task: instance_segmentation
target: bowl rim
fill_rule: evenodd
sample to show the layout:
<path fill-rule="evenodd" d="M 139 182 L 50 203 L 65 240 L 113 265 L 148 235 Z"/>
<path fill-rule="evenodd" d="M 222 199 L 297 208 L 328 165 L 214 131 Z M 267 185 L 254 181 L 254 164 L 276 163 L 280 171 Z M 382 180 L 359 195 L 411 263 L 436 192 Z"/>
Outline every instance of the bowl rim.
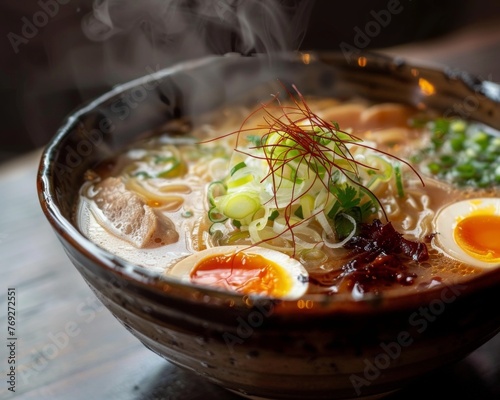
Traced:
<path fill-rule="evenodd" d="M 61 144 L 81 117 L 90 112 L 103 103 L 135 87 L 149 82 L 153 79 L 158 80 L 187 69 L 202 68 L 225 58 L 249 58 L 235 53 L 205 56 L 197 59 L 187 60 L 118 85 L 99 96 L 79 106 L 64 119 L 56 133 L 49 141 L 43 150 L 39 164 L 36 181 L 38 198 L 43 213 L 60 240 L 62 238 L 74 249 L 113 274 L 161 295 L 169 294 L 175 296 L 174 291 L 165 290 L 165 286 L 172 288 L 188 289 L 199 294 L 196 298 L 186 299 L 180 295 L 177 299 L 198 302 L 197 298 L 207 296 L 217 300 L 217 305 L 222 300 L 234 306 L 248 307 L 254 300 L 263 299 L 259 296 L 247 296 L 182 282 L 178 279 L 149 270 L 145 267 L 130 262 L 102 248 L 84 236 L 71 221 L 64 217 L 57 203 L 56 190 L 51 173 L 52 161 Z M 377 312 L 388 312 L 394 310 L 412 309 L 435 298 L 444 289 L 441 285 L 434 288 L 392 296 L 373 294 L 364 295 L 362 299 L 355 299 L 349 293 L 333 296 L 322 294 L 306 294 L 301 300 L 310 300 L 321 305 L 310 309 L 300 307 L 305 314 L 328 313 L 334 309 L 358 313 L 373 313 L 375 304 Z M 477 77 L 465 71 L 438 66 L 424 62 L 420 63 L 371 51 L 362 51 L 360 56 L 389 72 L 399 69 L 403 65 L 429 72 L 441 73 L 464 84 L 470 91 L 500 104 L 500 85 Z M 461 286 L 462 294 L 473 292 L 477 288 L 500 284 L 500 265 L 465 280 L 465 288 L 462 283 L 446 285 L 444 287 Z M 304 54 L 309 54 L 311 63 L 322 59 L 346 61 L 344 56 L 338 51 L 302 51 L 300 52 L 286 52 L 278 56 L 294 61 L 300 61 Z M 265 299 L 281 304 L 283 310 L 297 310 L 297 300 Z M 251 57 L 266 57 L 266 55 L 256 54 Z M 405 302 L 399 301 L 404 298 Z"/>

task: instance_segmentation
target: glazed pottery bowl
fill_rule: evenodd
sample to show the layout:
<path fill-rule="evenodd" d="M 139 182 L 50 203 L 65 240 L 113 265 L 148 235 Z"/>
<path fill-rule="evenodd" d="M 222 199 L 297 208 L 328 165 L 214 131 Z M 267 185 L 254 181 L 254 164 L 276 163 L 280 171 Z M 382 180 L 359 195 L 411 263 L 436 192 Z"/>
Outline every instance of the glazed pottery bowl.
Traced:
<path fill-rule="evenodd" d="M 378 55 L 366 54 L 350 63 L 338 53 L 301 53 L 269 57 L 213 56 L 177 65 L 118 87 L 71 114 L 46 148 L 41 160 L 37 183 L 41 206 L 71 261 L 96 295 L 118 320 L 149 349 L 175 364 L 203 376 L 219 385 L 247 397 L 274 399 L 340 399 L 378 396 L 398 389 L 424 374 L 462 358 L 500 331 L 500 268 L 495 268 L 459 284 L 438 287 L 396 298 L 382 295 L 355 300 L 350 296 L 309 295 L 299 300 L 260 300 L 183 283 L 173 278 L 158 275 L 109 253 L 85 238 L 73 223 L 72 212 L 86 170 L 123 149 L 132 142 L 154 133 L 156 128 L 176 117 L 194 121 L 198 115 L 226 104 L 252 104 L 275 92 L 277 81 L 296 84 L 304 95 L 326 95 L 341 98 L 360 96 L 376 101 L 392 101 L 436 109 L 446 114 L 464 116 L 500 129 L 499 87 L 463 73 L 418 66 Z"/>

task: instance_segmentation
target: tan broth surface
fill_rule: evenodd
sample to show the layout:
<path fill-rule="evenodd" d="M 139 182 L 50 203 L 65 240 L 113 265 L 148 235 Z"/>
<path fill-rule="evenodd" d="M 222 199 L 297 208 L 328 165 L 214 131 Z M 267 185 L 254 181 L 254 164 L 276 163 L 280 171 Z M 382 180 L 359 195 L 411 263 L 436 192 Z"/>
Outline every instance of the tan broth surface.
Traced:
<path fill-rule="evenodd" d="M 238 130 L 251 110 L 242 107 L 226 109 L 216 114 L 208 115 L 203 122 L 183 135 L 159 134 L 143 142 L 135 144 L 123 153 L 88 172 L 76 207 L 75 220 L 84 235 L 101 247 L 131 262 L 162 274 L 182 259 L 198 251 L 221 244 L 251 244 L 247 236 L 239 234 L 235 226 L 229 226 L 228 238 L 218 238 L 208 232 L 212 223 L 207 216 L 208 209 L 207 190 L 209 184 L 223 178 L 236 143 L 236 135 L 223 136 Z M 398 198 L 392 181 L 377 188 L 377 196 L 395 230 L 409 240 L 425 243 L 430 257 L 422 262 L 405 260 L 404 273 L 414 275 L 411 285 L 383 281 L 370 285 L 370 291 L 388 291 L 395 295 L 401 292 L 420 290 L 480 273 L 482 269 L 449 257 L 436 243 L 436 236 L 452 233 L 435 231 L 434 222 L 437 213 L 443 206 L 466 198 L 499 196 L 491 189 L 462 189 L 430 177 L 421 170 L 417 170 L 424 183 L 408 168 L 404 168 L 405 198 Z M 418 149 L 429 144 L 429 133 L 427 127 L 413 127 L 407 122 L 423 113 L 402 105 L 385 103 L 373 105 L 361 100 L 345 102 L 329 99 L 309 99 L 307 103 L 317 116 L 329 121 L 336 121 L 342 130 L 346 130 L 372 146 L 406 160 Z M 312 277 L 341 269 L 349 251 L 342 248 L 332 249 L 321 246 L 328 259 L 320 264 L 306 267 Z M 330 286 L 320 286 L 313 278 L 309 284 L 309 293 L 337 293 L 356 290 L 352 281 L 347 278 L 338 280 Z M 122 205 L 110 207 L 104 203 L 113 197 L 112 190 L 121 191 L 117 198 L 129 197 Z M 143 222 L 124 227 L 125 222 L 110 223 L 107 219 L 111 215 L 124 221 L 131 216 Z M 117 181 L 107 180 L 105 193 L 102 182 L 110 177 L 119 177 Z M 182 165 L 172 164 L 172 159 L 182 159 Z M 312 221 L 311 226 L 316 229 L 320 224 Z M 384 216 L 381 210 L 377 217 L 383 220 Z"/>

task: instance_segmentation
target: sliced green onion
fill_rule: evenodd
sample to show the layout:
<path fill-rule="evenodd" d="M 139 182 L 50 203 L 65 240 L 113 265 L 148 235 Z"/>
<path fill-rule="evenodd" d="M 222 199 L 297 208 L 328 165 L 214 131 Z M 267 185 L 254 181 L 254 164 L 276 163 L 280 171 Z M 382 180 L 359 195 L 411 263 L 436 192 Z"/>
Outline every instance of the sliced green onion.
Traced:
<path fill-rule="evenodd" d="M 287 230 L 281 237 L 292 242 L 296 245 L 298 249 L 310 249 L 314 248 L 323 244 L 323 240 L 320 234 L 315 230 L 302 224 L 293 227 L 293 236 L 291 231 Z"/>
<path fill-rule="evenodd" d="M 371 168 L 375 168 L 367 171 L 369 176 L 372 178 L 364 185 L 371 191 L 373 191 L 382 183 L 388 182 L 391 178 L 394 170 L 392 164 L 381 156 L 373 155 L 369 155 L 366 157 L 366 161 Z"/>
<path fill-rule="evenodd" d="M 210 208 L 209 213 L 208 211 L 208 216 L 211 222 L 223 222 L 227 220 L 229 218 L 228 217 L 221 213 L 218 208 L 214 206 L 215 207 Z"/>
<path fill-rule="evenodd" d="M 181 164 L 179 160 L 175 158 L 171 157 L 167 157 L 165 163 L 167 165 L 166 169 L 165 169 L 157 174 L 157 177 L 162 178 L 171 178 L 179 175 L 181 170 Z"/>
<path fill-rule="evenodd" d="M 158 155 L 154 157 L 154 164 L 161 164 L 172 163 L 177 161 L 175 157 L 171 156 L 166 156 Z"/>
<path fill-rule="evenodd" d="M 208 170 L 213 179 L 219 180 L 225 178 L 228 162 L 228 160 L 224 158 L 215 158 L 209 162 L 208 165 Z"/>
<path fill-rule="evenodd" d="M 455 133 L 450 139 L 450 146 L 454 152 L 462 151 L 464 149 L 465 145 L 466 137 L 465 133 Z"/>
<path fill-rule="evenodd" d="M 496 182 L 500 182 L 500 166 L 496 167 L 496 168 L 494 172 L 494 177 Z"/>
<path fill-rule="evenodd" d="M 458 176 L 464 179 L 469 179 L 473 178 L 476 174 L 476 168 L 470 163 L 465 163 L 467 164 L 463 164 L 456 166 L 455 170 L 458 174 Z"/>
<path fill-rule="evenodd" d="M 453 132 L 457 133 L 461 133 L 465 132 L 467 126 L 465 122 L 462 120 L 455 120 L 450 123 L 450 128 Z"/>
<path fill-rule="evenodd" d="M 493 133 L 489 133 L 481 124 L 469 124 L 464 120 L 459 119 L 453 120 L 437 119 L 431 123 L 432 134 L 431 139 L 431 145 L 419 151 L 418 156 L 413 158 L 417 164 L 427 160 L 425 166 L 431 174 L 462 186 L 485 187 L 498 184 L 494 173 L 500 154 L 500 138 Z"/>
<path fill-rule="evenodd" d="M 182 212 L 181 215 L 184 218 L 189 218 L 193 216 L 193 212 L 190 210 L 186 210 Z"/>
<path fill-rule="evenodd" d="M 230 218 L 239 220 L 243 219 L 248 216 L 255 213 L 260 207 L 259 199 L 255 196 L 251 196 L 247 194 L 243 193 L 237 193 L 230 195 L 226 195 L 224 199 L 219 203 L 219 208 L 224 215 Z"/>
<path fill-rule="evenodd" d="M 312 210 L 314 209 L 314 205 L 315 199 L 312 195 L 308 194 L 306 194 L 300 198 L 300 207 L 302 216 L 301 218 L 305 219 L 309 218 L 312 214 Z"/>
<path fill-rule="evenodd" d="M 152 178 L 152 176 L 148 173 L 144 171 L 139 171 L 133 174 L 134 178 L 135 177 L 146 179 Z"/>
<path fill-rule="evenodd" d="M 268 154 L 270 154 L 273 158 L 277 158 L 282 151 L 281 146 L 282 148 L 281 141 L 283 140 L 282 133 L 277 132 L 273 132 L 265 136 L 265 140 L 264 151 Z M 280 151 L 278 151 L 278 148 L 280 148 Z"/>
<path fill-rule="evenodd" d="M 433 129 L 431 140 L 433 144 L 435 149 L 440 149 L 446 141 L 445 138 L 450 126 L 450 121 L 445 119 L 435 119 Z"/>
<path fill-rule="evenodd" d="M 399 165 L 395 165 L 394 169 L 395 173 L 396 184 L 397 192 L 399 197 L 402 198 L 405 196 L 403 185 L 401 169 Z"/>
<path fill-rule="evenodd" d="M 326 253 L 322 250 L 315 247 L 316 248 L 306 249 L 300 252 L 300 256 L 299 261 L 304 265 L 306 269 L 310 268 L 315 269 L 319 267 L 328 261 L 328 257 Z"/>
<path fill-rule="evenodd" d="M 279 217 L 274 220 L 273 225 L 273 229 L 275 232 L 280 234 L 284 232 L 291 226 L 296 224 L 300 222 L 300 220 L 296 218 L 291 218 L 287 221 L 285 217 Z"/>
<path fill-rule="evenodd" d="M 324 212 L 320 212 L 316 214 L 316 218 L 319 223 L 323 229 L 323 233 L 328 237 L 333 238 L 335 235 L 333 230 L 328 221 Z"/>
<path fill-rule="evenodd" d="M 377 176 L 382 182 L 388 182 L 391 178 L 393 174 L 393 168 L 392 164 L 381 156 L 373 155 L 367 155 L 366 159 L 369 165 L 374 168 Z"/>
<path fill-rule="evenodd" d="M 353 227 L 352 231 L 350 233 L 346 238 L 339 242 L 332 242 L 331 243 L 330 238 L 327 234 L 325 230 L 323 233 L 323 238 L 325 246 L 329 247 L 330 248 L 339 248 L 344 246 L 354 235 L 357 229 L 357 225 L 355 220 L 354 219 L 354 218 L 347 214 L 344 214 L 345 218 L 349 220 L 352 223 Z"/>
<path fill-rule="evenodd" d="M 231 176 L 237 171 L 242 168 L 246 167 L 246 163 L 243 161 L 241 162 L 240 162 L 231 168 L 230 172 L 230 176 Z"/>
<path fill-rule="evenodd" d="M 440 159 L 441 165 L 445 167 L 451 167 L 451 166 L 455 165 L 456 161 L 455 157 L 454 157 L 451 155 L 445 154 L 440 157 Z"/>
<path fill-rule="evenodd" d="M 427 166 L 430 172 L 431 173 L 435 175 L 439 174 L 441 170 L 441 168 L 439 164 L 435 162 L 432 162 L 427 165 Z"/>
<path fill-rule="evenodd" d="M 281 167 L 277 169 L 277 175 L 285 179 L 295 182 L 297 178 L 297 170 L 288 163 L 284 164 L 283 163 Z"/>
<path fill-rule="evenodd" d="M 222 181 L 215 181 L 211 183 L 210 183 L 207 190 L 208 194 L 208 199 L 210 203 L 211 206 L 215 205 L 215 198 L 226 194 L 226 187 Z"/>
<path fill-rule="evenodd" d="M 247 173 L 242 175 L 235 179 L 231 179 L 227 181 L 227 188 L 229 189 L 233 189 L 244 185 L 253 181 L 254 177 L 251 173 Z"/>
<path fill-rule="evenodd" d="M 482 131 L 478 131 L 472 136 L 472 140 L 483 150 L 487 148 L 490 141 L 491 136 Z"/>
<path fill-rule="evenodd" d="M 241 240 L 243 240 L 249 238 L 249 234 L 248 231 L 235 231 L 230 234 L 228 239 L 227 240 L 227 244 L 232 244 Z"/>

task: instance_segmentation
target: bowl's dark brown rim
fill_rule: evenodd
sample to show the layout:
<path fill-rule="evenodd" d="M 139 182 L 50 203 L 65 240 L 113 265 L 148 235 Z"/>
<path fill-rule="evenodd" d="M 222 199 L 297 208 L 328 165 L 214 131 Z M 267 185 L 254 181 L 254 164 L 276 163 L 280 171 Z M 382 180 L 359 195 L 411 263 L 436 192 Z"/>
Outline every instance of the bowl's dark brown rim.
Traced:
<path fill-rule="evenodd" d="M 67 219 L 63 216 L 56 202 L 55 189 L 51 172 L 51 161 L 59 145 L 80 117 L 93 110 L 99 105 L 132 88 L 146 83 L 151 79 L 158 80 L 179 71 L 192 68 L 201 68 L 224 57 L 236 55 L 208 56 L 200 59 L 183 62 L 156 72 L 148 76 L 141 77 L 120 85 L 84 105 L 69 115 L 45 148 L 40 159 L 37 177 L 37 191 L 41 207 L 48 221 L 57 234 L 86 257 L 92 259 L 101 266 L 114 274 L 142 286 L 147 290 L 165 294 L 164 285 L 172 288 L 189 289 L 202 295 L 217 299 L 228 305 L 247 307 L 248 301 L 244 296 L 180 282 L 177 279 L 154 273 L 141 266 L 133 264 L 103 249 L 89 240 Z M 377 312 L 388 312 L 392 310 L 412 309 L 420 304 L 427 303 L 438 296 L 442 286 L 420 292 L 409 293 L 398 297 L 371 295 L 358 300 L 349 295 L 335 296 L 312 294 L 304 296 L 302 300 L 310 300 L 321 307 L 304 308 L 303 312 L 312 314 L 345 311 L 360 313 L 368 312 L 373 313 L 375 302 Z M 404 65 L 423 71 L 440 72 L 462 82 L 471 92 L 485 95 L 496 102 L 500 102 L 500 86 L 473 76 L 464 71 L 448 70 L 418 65 L 416 63 L 406 64 L 404 60 L 374 53 L 363 53 L 366 58 L 390 72 Z M 468 280 L 466 285 L 459 283 L 463 295 L 485 287 L 500 285 L 500 268 L 495 267 Z M 311 52 L 312 60 L 324 58 L 329 59 L 344 57 L 336 52 Z M 297 300 L 280 300 L 281 309 L 286 313 L 291 310 L 292 314 L 297 308 Z M 285 57 L 300 60 L 301 53 L 285 53 Z M 168 295 L 174 295 L 170 289 Z M 185 289 L 178 292 L 185 293 Z"/>

